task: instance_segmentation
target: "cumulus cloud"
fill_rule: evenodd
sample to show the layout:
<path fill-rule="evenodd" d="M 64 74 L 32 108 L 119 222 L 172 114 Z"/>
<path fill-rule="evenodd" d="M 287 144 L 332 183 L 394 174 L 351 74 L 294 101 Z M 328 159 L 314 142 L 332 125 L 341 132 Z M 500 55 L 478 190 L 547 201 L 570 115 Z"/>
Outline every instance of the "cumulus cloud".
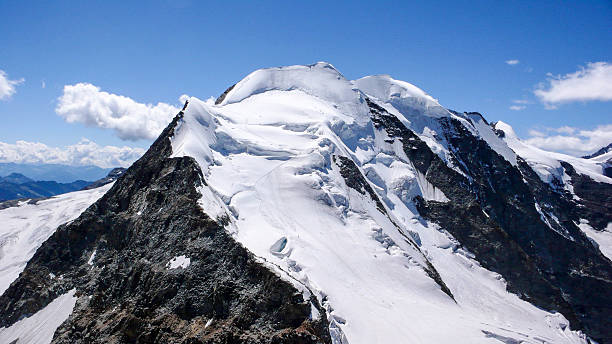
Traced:
<path fill-rule="evenodd" d="M 529 133 L 531 137 L 524 141 L 530 144 L 545 150 L 561 152 L 576 156 L 581 156 L 590 154 L 607 145 L 612 143 L 612 124 L 608 125 L 601 125 L 592 130 L 583 130 L 576 128 L 566 126 L 558 128 L 548 128 L 544 131 L 532 130 Z"/>
<path fill-rule="evenodd" d="M 522 105 L 513 105 L 509 107 L 509 109 L 514 111 L 518 111 L 522 110 L 526 108 L 526 106 Z"/>
<path fill-rule="evenodd" d="M 14 144 L 0 142 L 0 162 L 29 163 L 45 163 L 62 164 L 78 166 L 85 165 L 93 165 L 105 168 L 121 166 L 127 167 L 144 154 L 145 150 L 141 148 L 109 146 L 101 146 L 87 139 L 83 139 L 77 143 L 64 147 L 51 147 L 39 142 L 18 141 Z"/>
<path fill-rule="evenodd" d="M 612 64 L 605 62 L 597 62 L 595 63 L 588 63 L 586 68 L 582 68 L 574 73 L 567 74 L 563 76 L 550 76 L 546 83 L 540 84 L 534 93 L 548 108 L 555 108 L 556 104 L 580 101 L 608 101 L 612 100 Z"/>
<path fill-rule="evenodd" d="M 544 137 L 547 135 L 544 132 L 532 129 L 533 130 L 529 130 L 529 135 L 532 137 Z"/>
<path fill-rule="evenodd" d="M 520 63 L 521 62 L 517 59 L 513 59 L 509 60 L 506 60 L 505 63 L 509 65 L 516 65 Z"/>
<path fill-rule="evenodd" d="M 552 129 L 552 130 L 557 132 L 557 133 L 570 135 L 575 133 L 578 130 L 575 128 L 567 126 L 563 126 L 563 127 Z M 612 141 L 612 138 L 611 139 Z"/>
<path fill-rule="evenodd" d="M 16 88 L 14 87 L 26 81 L 22 78 L 17 80 L 10 80 L 6 72 L 0 69 L 0 100 L 5 100 L 10 99 L 12 95 L 16 93 Z"/>
<path fill-rule="evenodd" d="M 98 87 L 89 83 L 79 83 L 77 84 L 64 86 L 63 94 L 58 100 L 58 104 L 55 111 L 69 123 L 82 123 L 89 126 L 112 129 L 118 137 L 124 140 L 155 139 L 180 109 L 166 103 L 159 103 L 155 105 L 139 103 L 128 97 L 104 92 Z"/>

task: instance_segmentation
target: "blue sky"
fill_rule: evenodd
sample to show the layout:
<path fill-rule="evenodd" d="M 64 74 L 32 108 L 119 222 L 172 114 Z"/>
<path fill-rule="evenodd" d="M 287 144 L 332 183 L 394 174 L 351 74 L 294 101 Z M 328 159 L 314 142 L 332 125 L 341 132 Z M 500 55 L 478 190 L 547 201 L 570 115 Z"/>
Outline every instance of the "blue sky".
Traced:
<path fill-rule="evenodd" d="M 338 2 L 205 2 L 184 0 L 139 2 L 131 1 L 0 1 L 0 67 L 6 80 L 12 81 L 13 94 L 0 98 L 0 142 L 9 147 L 19 140 L 60 148 L 74 145 L 84 137 L 100 146 L 124 146 L 145 148 L 152 142 L 148 137 L 130 141 L 118 136 L 116 131 L 67 121 L 55 111 L 66 84 L 90 83 L 109 93 L 128 97 L 139 103 L 167 103 L 178 107 L 178 97 L 185 93 L 203 99 L 220 94 L 224 89 L 257 68 L 328 61 L 350 79 L 382 73 L 413 83 L 439 100 L 442 105 L 458 111 L 479 111 L 490 121 L 502 120 L 512 125 L 522 138 L 541 139 L 540 146 L 568 152 L 567 140 L 549 140 L 559 135 L 576 136 L 585 151 L 606 140 L 612 142 L 612 117 L 612 95 L 596 83 L 606 83 L 612 61 L 612 1 L 516 1 Z M 586 68 L 586 75 L 603 73 L 591 89 L 574 91 L 571 87 L 580 86 L 583 76 L 566 76 Z M 550 75 L 570 80 L 554 90 L 567 95 L 557 102 L 555 93 L 537 97 L 535 89 L 552 90 Z M 590 133 L 605 137 L 596 142 L 588 141 Z M 581 95 L 568 98 L 567 92 Z"/>

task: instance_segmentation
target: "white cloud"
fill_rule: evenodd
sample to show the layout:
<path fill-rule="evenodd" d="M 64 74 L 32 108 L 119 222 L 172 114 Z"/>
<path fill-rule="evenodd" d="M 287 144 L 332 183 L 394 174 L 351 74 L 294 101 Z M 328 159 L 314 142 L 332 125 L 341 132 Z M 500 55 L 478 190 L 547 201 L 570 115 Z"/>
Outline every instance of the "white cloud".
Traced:
<path fill-rule="evenodd" d="M 43 89 L 46 88 L 46 83 L 44 79 L 43 81 L 42 79 L 41 86 Z"/>
<path fill-rule="evenodd" d="M 26 81 L 22 78 L 17 80 L 10 80 L 6 72 L 0 69 L 0 100 L 5 100 L 10 99 L 12 95 L 16 93 L 15 85 L 16 86 Z"/>
<path fill-rule="evenodd" d="M 506 60 L 505 63 L 509 65 L 516 65 L 520 63 L 521 62 L 517 59 L 513 59 L 509 60 Z"/>
<path fill-rule="evenodd" d="M 0 162 L 29 163 L 48 163 L 72 165 L 94 165 L 105 168 L 121 166 L 126 167 L 130 165 L 144 154 L 145 150 L 141 148 L 109 146 L 101 146 L 87 139 L 83 139 L 76 144 L 63 147 L 51 147 L 39 142 L 18 141 L 14 144 L 0 142 Z"/>
<path fill-rule="evenodd" d="M 608 125 L 601 125 L 592 130 L 582 130 L 575 128 L 566 126 L 558 128 L 547 128 L 545 133 L 541 131 L 533 130 L 529 132 L 531 137 L 524 141 L 530 144 L 546 150 L 561 152 L 576 156 L 581 156 L 590 154 L 607 145 L 612 143 L 612 124 Z"/>
<path fill-rule="evenodd" d="M 514 111 L 518 111 L 522 110 L 526 108 L 526 106 L 522 105 L 513 105 L 509 107 L 509 109 Z"/>
<path fill-rule="evenodd" d="M 547 135 L 545 133 L 541 131 L 535 130 L 531 129 L 533 130 L 529 130 L 529 135 L 533 137 L 543 137 Z"/>
<path fill-rule="evenodd" d="M 586 68 L 582 68 L 574 73 L 567 74 L 563 76 L 549 77 L 547 85 L 541 84 L 533 93 L 549 108 L 555 108 L 555 104 L 579 101 L 592 101 L 596 100 L 603 101 L 608 101 L 612 100 L 612 64 L 605 62 L 597 62 L 595 63 L 588 63 Z"/>
<path fill-rule="evenodd" d="M 55 111 L 69 123 L 79 122 L 89 126 L 112 129 L 118 137 L 124 140 L 155 139 L 178 112 L 180 108 L 164 103 L 159 103 L 155 105 L 139 103 L 127 97 L 102 91 L 97 86 L 87 83 L 79 83 L 74 85 L 65 85 L 63 94 L 58 100 L 58 104 Z"/>
<path fill-rule="evenodd" d="M 527 100 L 520 99 L 518 100 L 513 100 L 512 102 L 516 104 L 529 104 L 529 101 Z"/>
<path fill-rule="evenodd" d="M 559 128 L 553 129 L 553 130 L 559 133 L 564 134 L 570 135 L 575 133 L 578 130 L 575 128 L 567 126 L 564 126 Z M 610 139 L 612 140 L 612 136 Z"/>

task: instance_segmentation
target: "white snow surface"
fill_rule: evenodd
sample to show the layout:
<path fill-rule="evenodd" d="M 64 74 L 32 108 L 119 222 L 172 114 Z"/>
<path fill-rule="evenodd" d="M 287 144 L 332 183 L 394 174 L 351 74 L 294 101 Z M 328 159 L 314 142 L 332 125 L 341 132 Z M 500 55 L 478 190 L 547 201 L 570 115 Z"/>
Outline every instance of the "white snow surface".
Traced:
<path fill-rule="evenodd" d="M 69 292 L 58 297 L 42 309 L 31 316 L 20 320 L 7 328 L 0 328 L 0 343 L 31 344 L 46 344 L 51 343 L 54 334 L 57 329 L 71 314 L 78 298 L 75 296 L 76 290 L 72 288 Z"/>
<path fill-rule="evenodd" d="M 315 296 L 326 310 L 334 343 L 497 343 L 510 340 L 526 343 L 586 343 L 586 337 L 580 332 L 571 331 L 565 318 L 560 314 L 546 312 L 507 292 L 505 281 L 497 274 L 485 269 L 442 228 L 422 220 L 411 200 L 417 195 L 440 201 L 449 200 L 415 170 L 397 141 L 389 143 L 385 132 L 377 130 L 368 122 L 363 93 L 380 104 L 423 138 L 442 157 L 449 153 L 436 134 L 435 116 L 452 115 L 415 86 L 382 76 L 365 78 L 355 82 L 348 81 L 329 64 L 319 63 L 314 65 L 266 69 L 254 72 L 238 83 L 221 104 L 191 98 L 172 140 L 173 156 L 193 156 L 203 170 L 207 185 L 198 186 L 202 195 L 201 206 L 211 217 L 228 216 L 230 220 L 227 230 L 266 265 L 307 295 Z M 384 204 L 385 212 L 381 212 L 368 194 L 362 194 L 347 186 L 334 160 L 333 155 L 345 156 L 353 160 Z M 425 272 L 426 258 L 434 265 L 455 297 L 456 303 Z M 495 137 L 484 137 L 484 141 L 491 142 L 511 160 L 515 155 Z M 480 133 L 487 128 L 470 126 L 471 132 Z"/>
<path fill-rule="evenodd" d="M 486 123 L 482 117 L 478 115 L 474 115 L 476 116 L 471 116 L 472 122 L 480 137 L 487 142 L 489 146 L 502 156 L 509 162 L 514 166 L 517 166 L 517 162 L 516 153 L 500 138 L 494 132 L 492 127 Z"/>
<path fill-rule="evenodd" d="M 188 267 L 189 266 L 191 261 L 190 258 L 189 258 L 184 255 L 180 255 L 182 256 L 177 256 L 171 259 L 167 264 L 168 269 L 175 269 L 180 268 L 184 269 Z"/>
<path fill-rule="evenodd" d="M 595 157 L 587 160 L 589 160 L 601 163 L 605 162 L 612 159 L 612 150 L 610 151 Z"/>
<path fill-rule="evenodd" d="M 113 185 L 112 183 L 90 190 L 78 191 L 64 194 L 40 201 L 35 204 L 29 204 L 22 202 L 17 206 L 0 210 L 0 268 L 0 294 L 2 294 L 24 269 L 27 263 L 37 250 L 55 231 L 59 225 L 75 219 L 87 208 L 102 196 Z"/>
<path fill-rule="evenodd" d="M 95 249 L 89 258 L 87 263 L 89 264 L 87 265 L 94 265 L 94 261 L 97 251 L 97 249 Z"/>
<path fill-rule="evenodd" d="M 592 240 L 596 243 L 599 249 L 608 259 L 612 260 L 612 223 L 608 223 L 607 227 L 601 231 L 596 230 L 588 224 L 588 221 L 584 219 L 581 219 L 578 225 L 581 230 Z"/>
<path fill-rule="evenodd" d="M 450 116 L 450 112 L 439 104 L 437 100 L 427 94 L 419 88 L 407 82 L 393 79 L 388 75 L 376 75 L 374 76 L 368 76 L 357 80 L 353 83 L 365 93 L 373 97 L 392 104 L 399 108 L 411 108 L 419 112 L 420 115 L 436 117 Z"/>
<path fill-rule="evenodd" d="M 503 139 L 506 143 L 518 156 L 522 157 L 539 176 L 545 182 L 550 183 L 555 177 L 560 181 L 567 182 L 569 178 L 565 173 L 559 161 L 564 161 L 572 165 L 578 173 L 586 175 L 598 182 L 612 183 L 612 178 L 606 177 L 603 173 L 602 163 L 598 157 L 591 159 L 585 159 L 571 156 L 560 153 L 545 151 L 521 141 L 516 134 L 511 126 L 506 123 L 500 121 L 495 124 L 495 128 L 503 131 L 506 135 Z M 571 191 L 571 185 L 569 191 Z"/>

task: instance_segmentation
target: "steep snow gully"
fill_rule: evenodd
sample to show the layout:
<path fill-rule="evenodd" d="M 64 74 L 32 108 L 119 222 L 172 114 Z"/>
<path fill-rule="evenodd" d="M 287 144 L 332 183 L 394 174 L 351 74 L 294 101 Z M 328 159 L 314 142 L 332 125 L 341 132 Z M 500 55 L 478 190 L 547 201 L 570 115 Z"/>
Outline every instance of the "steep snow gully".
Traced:
<path fill-rule="evenodd" d="M 194 217 L 189 201 L 197 205 L 208 222 L 181 223 L 180 228 L 196 225 L 223 231 L 204 243 L 222 261 L 224 249 L 241 251 L 225 268 L 253 272 L 253 264 L 264 267 L 287 284 L 274 293 L 289 296 L 291 287 L 301 299 L 277 296 L 284 303 L 290 301 L 294 321 L 275 328 L 277 298 L 253 310 L 247 328 L 228 319 L 245 310 L 236 304 L 250 299 L 248 291 L 218 293 L 218 289 L 184 289 L 191 293 L 212 293 L 228 307 L 222 314 L 188 305 L 189 315 L 169 304 L 155 303 L 140 317 L 139 330 L 163 325 L 170 337 L 152 331 L 147 337 L 123 336 L 126 326 L 102 331 L 108 338 L 138 338 L 142 343 L 171 337 L 171 342 L 224 342 L 210 333 L 240 329 L 236 342 L 267 342 L 262 336 L 273 335 L 279 343 L 297 343 L 296 338 L 309 338 L 310 342 L 357 343 L 563 343 L 612 343 L 612 264 L 610 260 L 612 192 L 588 190 L 611 190 L 612 179 L 604 175 L 600 161 L 543 152 L 520 141 L 507 123 L 488 123 L 480 114 L 449 111 L 419 88 L 384 75 L 348 81 L 329 63 L 256 70 L 217 98 L 203 101 L 193 97 L 140 162 L 135 163 L 88 213 L 101 214 L 116 196 L 120 209 L 112 211 L 125 221 L 126 240 L 135 240 L 148 230 L 155 234 L 155 245 L 142 237 L 142 244 L 170 250 L 158 264 L 135 254 L 122 253 L 123 257 L 155 270 L 148 279 L 211 273 L 200 267 L 210 260 L 193 250 L 194 244 L 179 243 L 182 235 L 193 238 L 193 233 L 179 233 L 168 220 L 157 229 L 137 229 L 144 220 L 152 222 L 171 204 L 178 217 L 183 206 Z M 81 289 L 77 282 L 64 282 L 35 305 L 22 306 L 38 292 L 16 293 L 15 287 L 36 285 L 35 269 L 52 274 L 55 268 L 46 265 L 36 254 L 22 275 L 11 277 L 13 283 L 0 300 L 1 316 L 11 316 L 0 324 L 0 337 L 24 332 L 25 320 L 44 315 L 52 306 L 78 297 L 76 309 L 67 321 L 82 327 L 85 332 L 103 324 L 84 326 L 83 314 L 94 314 L 91 307 L 105 315 L 107 323 L 127 311 L 108 309 L 102 311 L 84 301 L 99 287 L 91 283 Z M 96 263 L 125 248 L 100 239 L 114 226 L 101 224 L 91 242 L 65 270 L 99 269 Z M 198 174 L 189 174 L 191 183 L 178 189 L 164 180 L 194 165 Z M 187 196 L 180 202 L 149 196 L 120 198 L 127 194 L 148 194 L 162 188 Z M 63 324 L 54 337 L 20 342 L 59 342 L 76 333 Z M 41 248 L 70 238 L 70 224 Z M 252 290 L 261 290 L 262 271 L 248 277 Z M 140 303 L 135 295 L 124 292 L 106 295 Z M 183 319 L 155 323 L 154 312 Z M 160 295 L 182 295 L 180 283 Z M 141 181 L 137 175 L 140 169 L 153 177 Z M 159 168 L 142 160 L 157 156 Z M 190 201 L 191 187 L 198 196 Z M 163 231 L 172 231 L 170 242 Z"/>

